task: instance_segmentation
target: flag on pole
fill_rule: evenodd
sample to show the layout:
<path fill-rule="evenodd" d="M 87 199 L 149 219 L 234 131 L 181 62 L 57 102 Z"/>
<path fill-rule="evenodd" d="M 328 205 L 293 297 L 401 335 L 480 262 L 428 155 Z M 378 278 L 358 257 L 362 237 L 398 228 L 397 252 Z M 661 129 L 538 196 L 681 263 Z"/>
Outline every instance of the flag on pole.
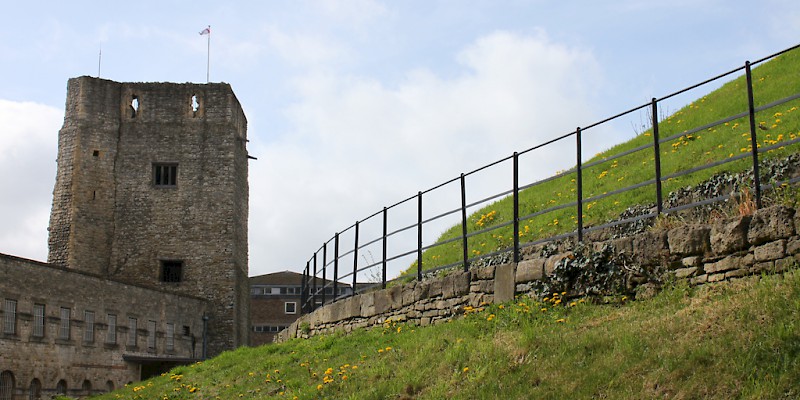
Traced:
<path fill-rule="evenodd" d="M 200 35 L 206 35 L 206 34 L 210 35 L 211 31 L 210 30 L 210 26 L 199 32 Z"/>

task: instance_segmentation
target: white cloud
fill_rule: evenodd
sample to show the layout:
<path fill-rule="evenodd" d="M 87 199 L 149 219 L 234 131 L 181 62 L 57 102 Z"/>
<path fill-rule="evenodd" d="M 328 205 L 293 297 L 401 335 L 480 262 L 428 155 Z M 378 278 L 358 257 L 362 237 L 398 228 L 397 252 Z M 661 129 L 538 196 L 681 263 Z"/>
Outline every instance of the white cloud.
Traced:
<path fill-rule="evenodd" d="M 475 41 L 457 55 L 462 70 L 457 76 L 443 77 L 423 68 L 407 72 L 406 79 L 394 88 L 368 77 L 308 73 L 294 82 L 300 100 L 286 111 L 292 129 L 280 142 L 255 150 L 261 157 L 251 165 L 251 247 L 253 257 L 265 261 L 268 265 L 251 265 L 251 274 L 263 273 L 268 270 L 299 269 L 315 249 L 336 232 L 380 209 L 458 175 L 572 130 L 578 125 L 593 122 L 589 102 L 602 77 L 591 52 L 554 43 L 543 33 L 527 36 L 506 32 L 496 32 Z M 554 170 L 574 165 L 572 141 L 564 147 L 555 146 L 532 157 L 530 176 L 548 177 Z M 497 192 L 510 186 L 510 170 L 503 170 L 498 177 L 493 171 L 473 180 L 482 182 L 481 190 Z M 479 198 L 474 186 L 471 191 L 473 199 Z"/>
<path fill-rule="evenodd" d="M 48 106 L 27 102 L 15 102 L 0 99 L 0 124 L 3 128 L 3 133 L 0 137 L 0 171 L 5 171 L 0 176 L 0 217 L 3 222 L 0 226 L 0 252 L 40 260 L 46 260 L 47 252 L 47 229 L 56 169 L 57 133 L 63 120 L 63 111 Z"/>

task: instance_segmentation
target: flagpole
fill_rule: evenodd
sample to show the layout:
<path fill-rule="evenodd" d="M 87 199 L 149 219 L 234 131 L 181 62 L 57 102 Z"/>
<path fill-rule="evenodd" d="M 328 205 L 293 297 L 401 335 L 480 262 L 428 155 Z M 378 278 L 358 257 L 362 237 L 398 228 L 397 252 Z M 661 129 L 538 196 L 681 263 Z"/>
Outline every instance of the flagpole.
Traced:
<path fill-rule="evenodd" d="M 211 34 L 210 25 L 208 25 L 207 51 L 207 83 L 211 82 L 210 81 L 209 76 L 210 78 L 210 42 Z"/>
<path fill-rule="evenodd" d="M 102 46 L 100 46 L 99 54 L 98 59 L 98 72 L 97 77 L 100 78 L 101 63 L 102 53 Z"/>

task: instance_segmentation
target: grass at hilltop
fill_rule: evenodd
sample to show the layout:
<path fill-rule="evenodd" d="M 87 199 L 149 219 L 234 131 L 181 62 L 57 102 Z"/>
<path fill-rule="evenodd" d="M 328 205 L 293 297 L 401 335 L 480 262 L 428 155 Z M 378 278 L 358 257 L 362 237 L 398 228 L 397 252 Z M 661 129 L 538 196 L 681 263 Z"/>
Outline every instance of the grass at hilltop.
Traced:
<path fill-rule="evenodd" d="M 519 297 L 516 302 L 468 311 L 464 317 L 426 328 L 393 323 L 369 330 L 359 330 L 347 336 L 336 334 L 228 352 L 202 363 L 178 368 L 165 375 L 106 394 L 98 399 L 459 399 L 622 399 L 665 398 L 694 399 L 777 399 L 800 398 L 800 284 L 800 270 L 780 275 L 750 278 L 698 288 L 675 284 L 650 300 L 630 302 L 620 297 L 605 305 L 572 300 L 542 301 Z"/>
<path fill-rule="evenodd" d="M 661 145 L 662 178 L 681 171 L 751 152 L 748 116 L 679 137 Z M 663 139 L 748 111 L 746 80 L 743 74 L 718 89 L 692 102 L 659 122 L 659 136 Z M 583 195 L 586 199 L 655 178 L 653 149 L 649 148 L 583 170 Z M 752 70 L 755 107 L 761 106 L 800 93 L 800 49 L 795 49 L 756 67 Z M 765 147 L 800 138 L 800 98 L 756 114 L 758 147 Z M 520 216 L 526 216 L 548 208 L 576 201 L 576 173 L 571 173 L 520 192 Z M 627 207 L 656 203 L 655 185 L 651 185 L 583 204 L 584 228 L 616 219 Z M 577 213 L 573 206 L 520 221 L 520 242 L 524 243 L 575 231 L 577 227 Z M 468 217 L 468 233 L 513 221 L 513 200 L 510 196 L 480 208 Z M 514 244 L 511 225 L 477 235 L 469 239 L 468 254 L 473 257 L 509 248 Z M 664 199 L 673 190 L 703 182 L 720 171 L 739 172 L 752 167 L 751 158 L 743 159 L 691 174 L 669 179 L 663 182 Z M 460 261 L 462 257 L 462 242 L 457 241 L 428 249 L 423 254 L 424 270 Z M 587 162 L 602 160 L 653 141 L 651 130 L 646 130 L 629 141 L 615 146 L 597 155 Z M 760 159 L 783 157 L 800 149 L 797 143 L 759 155 Z M 461 236 L 461 224 L 444 231 L 436 242 L 442 242 Z M 400 275 L 415 275 L 415 262 Z"/>

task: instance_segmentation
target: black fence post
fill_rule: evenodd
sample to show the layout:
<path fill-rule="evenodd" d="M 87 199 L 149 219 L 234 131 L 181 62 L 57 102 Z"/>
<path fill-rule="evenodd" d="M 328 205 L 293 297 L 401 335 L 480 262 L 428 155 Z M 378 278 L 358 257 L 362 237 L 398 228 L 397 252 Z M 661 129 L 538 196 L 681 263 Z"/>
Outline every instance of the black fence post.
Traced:
<path fill-rule="evenodd" d="M 307 291 L 308 287 L 307 285 L 307 281 L 309 266 L 308 261 L 305 268 L 303 271 L 303 275 L 301 283 L 301 313 L 307 312 Z"/>
<path fill-rule="evenodd" d="M 583 205 L 582 196 L 583 198 L 582 187 L 582 146 L 581 129 L 579 126 L 576 130 L 576 156 L 577 160 L 576 167 L 576 180 L 577 202 L 577 232 L 578 242 L 583 242 L 583 213 L 582 209 Z"/>
<path fill-rule="evenodd" d="M 423 214 L 423 207 L 422 194 L 421 190 L 418 194 L 418 227 L 417 231 L 418 235 L 417 240 L 417 280 L 422 280 L 422 269 L 423 265 L 422 256 L 423 226 L 422 227 Z"/>
<path fill-rule="evenodd" d="M 339 233 L 337 232 L 334 237 L 334 266 L 333 289 L 333 298 L 335 302 L 337 300 L 338 292 L 338 272 L 339 250 Z"/>
<path fill-rule="evenodd" d="M 311 299 L 311 308 L 312 310 L 316 309 L 316 298 L 318 289 L 317 288 L 317 276 L 318 272 L 317 267 L 317 252 L 315 252 L 313 256 L 313 266 L 312 287 L 313 287 Z"/>
<path fill-rule="evenodd" d="M 326 304 L 326 300 L 327 280 L 327 243 L 324 243 L 322 249 L 323 249 L 322 264 L 322 291 L 321 302 L 323 306 Z"/>
<path fill-rule="evenodd" d="M 358 260 L 359 238 L 359 224 L 358 220 L 355 224 L 354 233 L 355 231 L 354 238 L 354 250 L 353 273 L 352 284 L 353 290 L 352 295 L 356 294 L 357 277 L 358 265 Z"/>
<path fill-rule="evenodd" d="M 385 289 L 386 287 L 386 281 L 387 259 L 387 208 L 384 206 L 382 215 L 383 219 L 383 224 L 382 247 L 382 288 Z"/>
<path fill-rule="evenodd" d="M 661 168 L 659 135 L 658 112 L 657 99 L 652 97 L 651 104 L 652 126 L 654 145 L 655 180 L 657 203 L 657 212 L 660 216 L 663 210 L 663 196 L 662 191 Z"/>
<path fill-rule="evenodd" d="M 520 259 L 520 246 L 519 211 L 519 156 L 517 152 L 513 152 L 513 232 L 514 239 L 513 244 L 513 262 L 518 263 Z"/>
<path fill-rule="evenodd" d="M 467 226 L 466 200 L 465 175 L 462 173 L 460 177 L 461 189 L 461 201 L 462 205 L 461 209 L 462 219 L 462 235 L 463 257 L 463 268 L 465 272 L 469 270 L 468 259 L 468 249 Z"/>
<path fill-rule="evenodd" d="M 751 152 L 752 156 L 755 192 L 756 206 L 758 209 L 762 208 L 760 177 L 758 154 L 758 144 L 756 132 L 755 113 L 751 68 L 750 62 L 746 61 L 745 65 L 747 86 L 748 103 L 749 115 L 750 135 L 752 151 Z"/>

